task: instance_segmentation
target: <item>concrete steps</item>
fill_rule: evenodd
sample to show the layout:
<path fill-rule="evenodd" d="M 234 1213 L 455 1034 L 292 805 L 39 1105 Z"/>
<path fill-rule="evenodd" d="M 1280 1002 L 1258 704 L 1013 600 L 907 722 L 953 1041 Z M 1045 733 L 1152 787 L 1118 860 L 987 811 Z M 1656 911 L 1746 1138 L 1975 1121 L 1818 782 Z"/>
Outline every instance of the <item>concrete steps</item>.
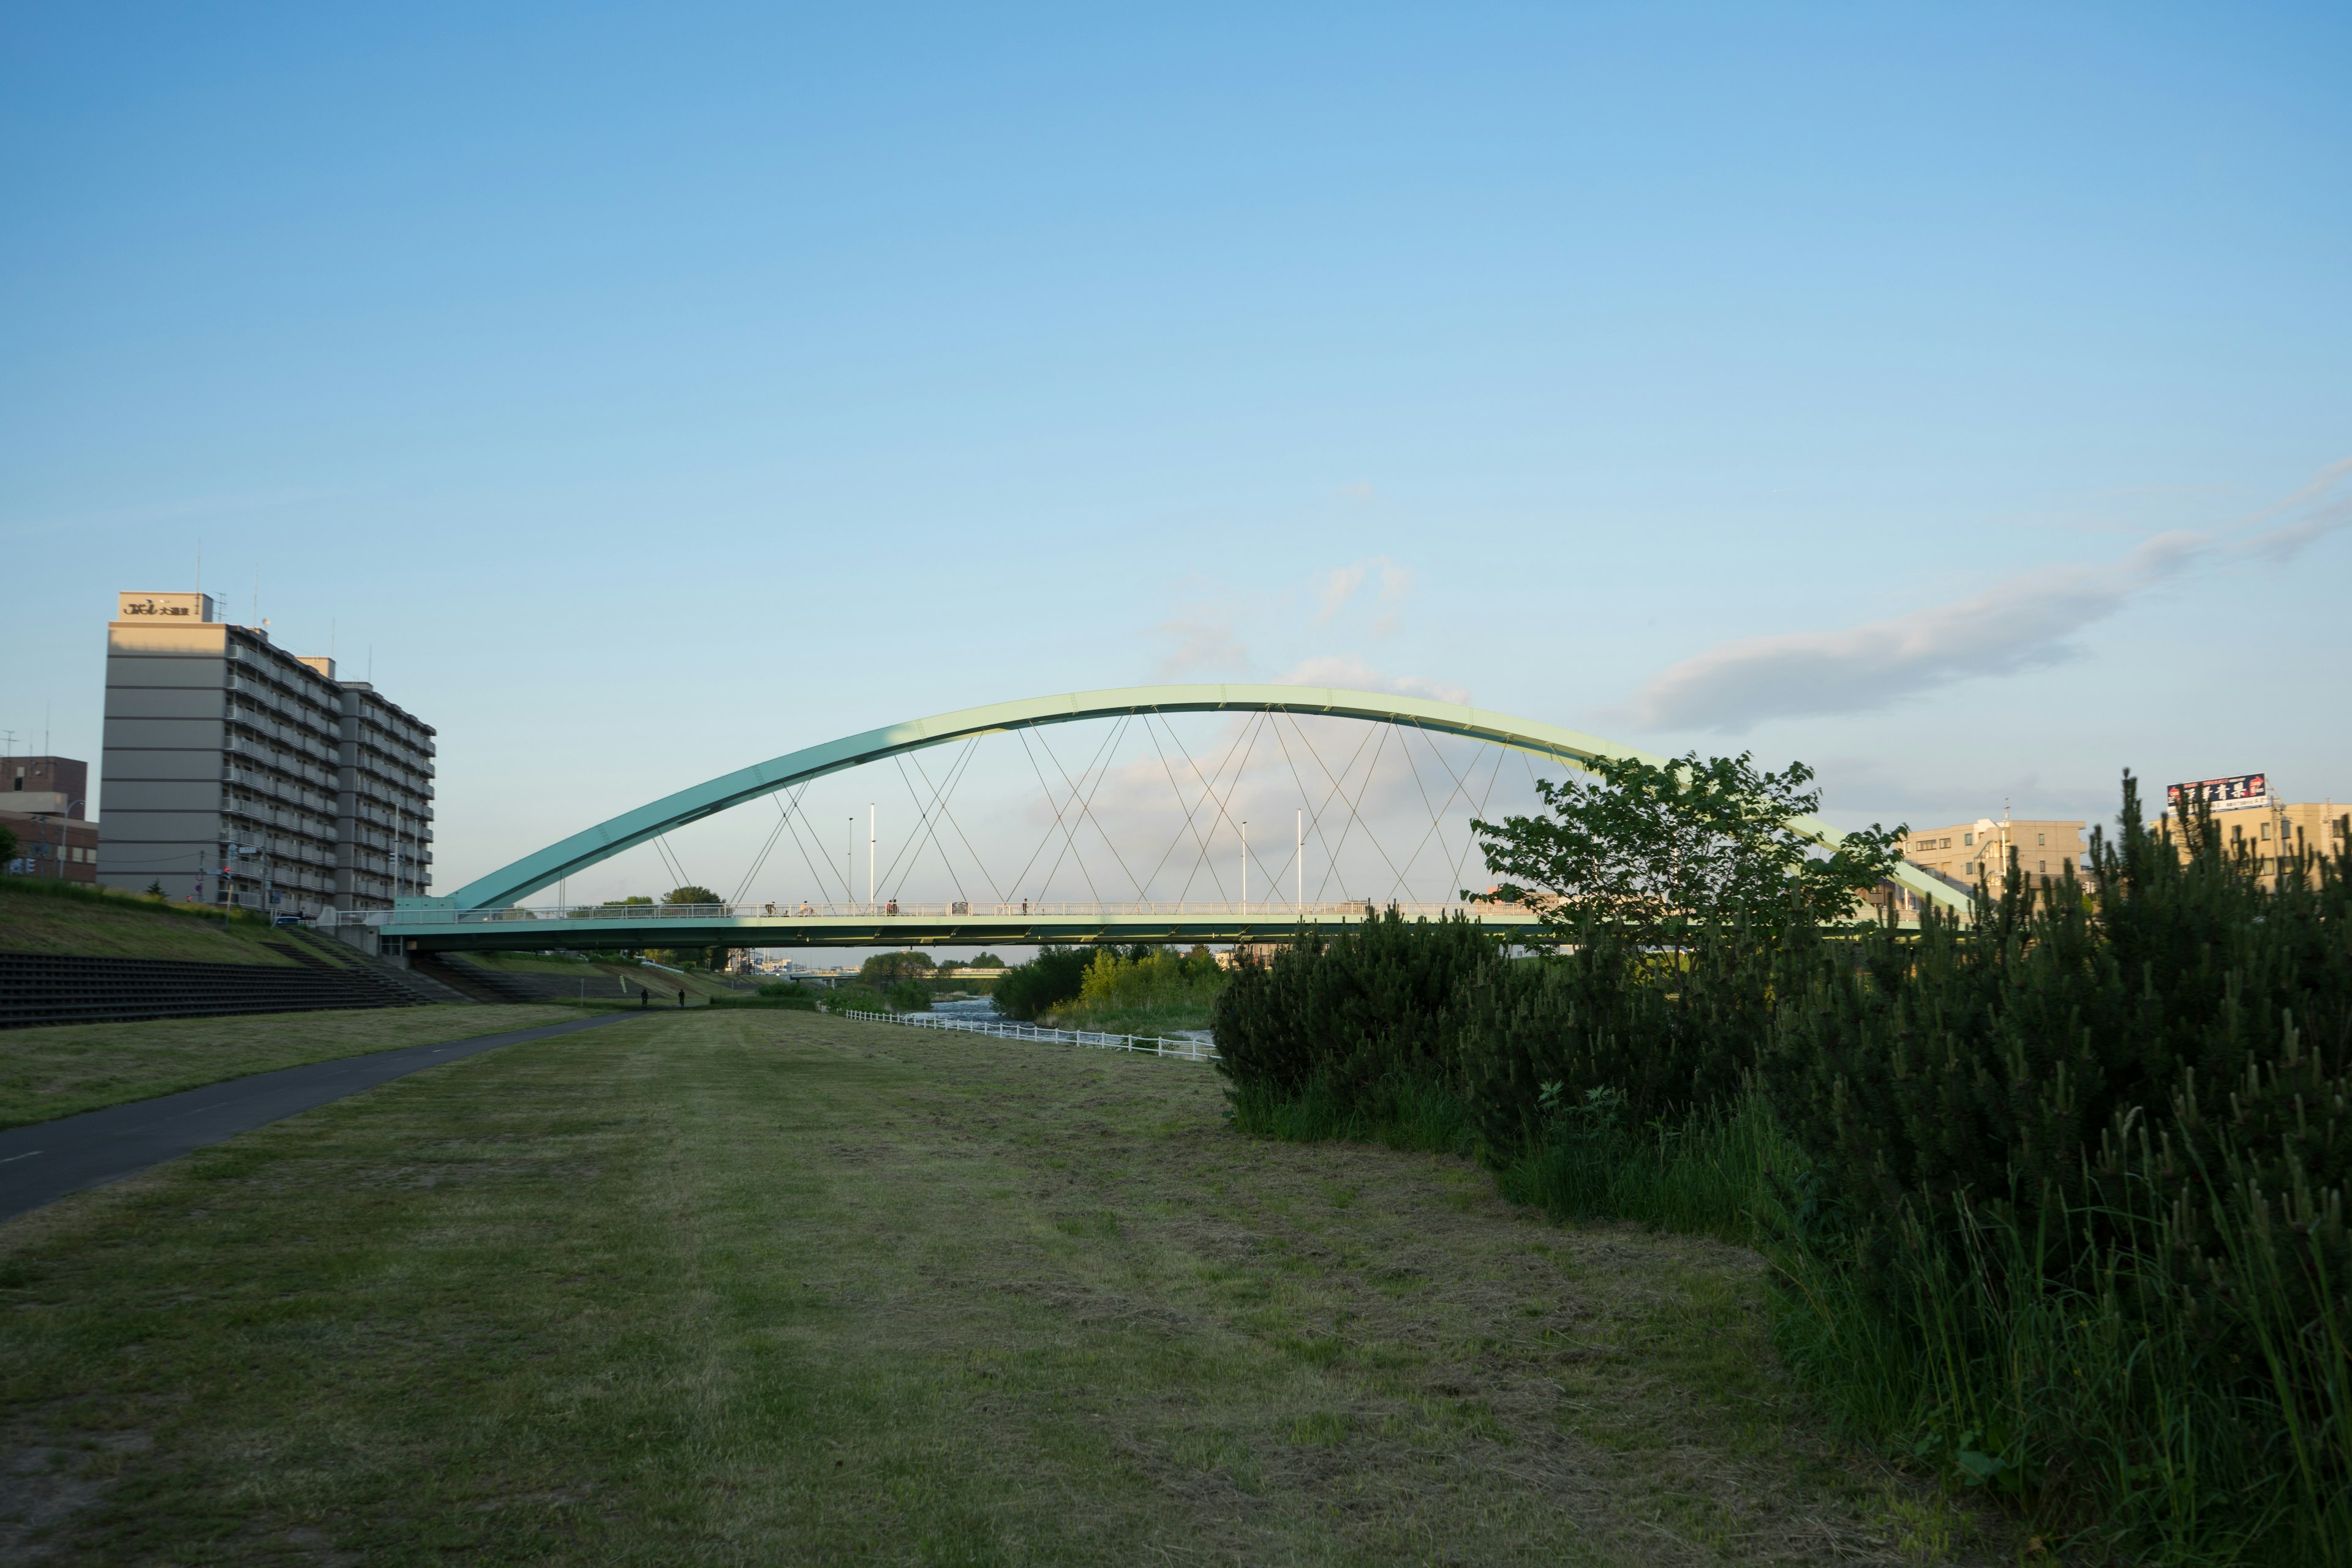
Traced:
<path fill-rule="evenodd" d="M 345 970 L 303 963 L 293 967 L 92 956 L 0 953 L 0 1028 L 77 1023 L 278 1012 L 356 1009 L 410 1005 L 411 998 L 399 996 Z"/>
<path fill-rule="evenodd" d="M 390 1005 L 464 1003 L 476 999 L 432 978 L 394 965 L 308 928 L 284 928 L 282 934 L 291 940 L 291 946 L 274 942 L 265 944 L 290 953 L 305 963 L 324 966 L 340 965 L 362 983 L 373 984 L 394 999 Z"/>

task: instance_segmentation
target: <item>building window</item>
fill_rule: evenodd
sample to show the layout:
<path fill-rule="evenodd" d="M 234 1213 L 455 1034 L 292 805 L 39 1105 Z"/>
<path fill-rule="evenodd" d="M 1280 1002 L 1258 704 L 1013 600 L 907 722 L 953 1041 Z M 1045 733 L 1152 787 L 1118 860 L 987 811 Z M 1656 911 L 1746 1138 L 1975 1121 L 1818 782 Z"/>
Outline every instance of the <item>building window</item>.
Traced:
<path fill-rule="evenodd" d="M 1967 833 L 1962 836 L 1963 847 L 1972 847 L 1974 843 L 1974 833 Z"/>
<path fill-rule="evenodd" d="M 2046 847 L 2046 836 L 2041 833 L 2037 833 L 2036 837 L 2036 842 L 2037 847 Z"/>

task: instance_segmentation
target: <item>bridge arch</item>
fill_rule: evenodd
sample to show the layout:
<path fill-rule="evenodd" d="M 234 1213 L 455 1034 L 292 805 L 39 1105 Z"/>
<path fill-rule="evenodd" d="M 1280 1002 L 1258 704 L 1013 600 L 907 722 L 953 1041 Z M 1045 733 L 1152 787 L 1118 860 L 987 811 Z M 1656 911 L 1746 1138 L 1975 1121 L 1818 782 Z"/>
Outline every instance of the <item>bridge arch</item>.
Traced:
<path fill-rule="evenodd" d="M 892 725 L 786 753 L 682 790 L 568 837 L 438 898 L 399 900 L 401 905 L 476 910 L 503 907 L 662 834 L 812 779 L 964 738 L 1059 723 L 1146 713 L 1283 711 L 1407 725 L 1496 744 L 1580 768 L 1597 758 L 1665 759 L 1563 728 L 1467 706 L 1388 693 L 1278 685 L 1205 684 L 1111 689 L 991 704 Z M 1964 907 L 1967 900 L 1944 883 L 1904 865 L 1895 874 L 1906 887 L 1947 906 Z M 1815 817 L 1792 818 L 1791 827 L 1817 843 L 1834 847 L 1843 836 Z"/>

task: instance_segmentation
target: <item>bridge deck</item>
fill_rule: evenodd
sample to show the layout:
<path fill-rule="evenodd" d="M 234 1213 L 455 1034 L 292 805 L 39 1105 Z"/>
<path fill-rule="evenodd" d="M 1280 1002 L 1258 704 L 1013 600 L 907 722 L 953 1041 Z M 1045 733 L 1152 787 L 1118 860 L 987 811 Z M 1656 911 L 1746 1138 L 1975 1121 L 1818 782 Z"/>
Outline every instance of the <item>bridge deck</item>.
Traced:
<path fill-rule="evenodd" d="M 340 924 L 369 924 L 385 940 L 400 940 L 425 952 L 721 946 L 737 948 L 1137 942 L 1225 942 L 1280 940 L 1304 921 L 1329 927 L 1360 921 L 1381 907 L 1358 902 L 1317 904 L 1077 903 L 887 903 L 867 905 L 601 906 L 588 908 L 469 910 L 406 908 L 341 914 Z M 1468 914 L 1496 929 L 1527 929 L 1539 923 L 1531 912 L 1517 906 L 1448 904 L 1399 906 L 1407 918 Z"/>

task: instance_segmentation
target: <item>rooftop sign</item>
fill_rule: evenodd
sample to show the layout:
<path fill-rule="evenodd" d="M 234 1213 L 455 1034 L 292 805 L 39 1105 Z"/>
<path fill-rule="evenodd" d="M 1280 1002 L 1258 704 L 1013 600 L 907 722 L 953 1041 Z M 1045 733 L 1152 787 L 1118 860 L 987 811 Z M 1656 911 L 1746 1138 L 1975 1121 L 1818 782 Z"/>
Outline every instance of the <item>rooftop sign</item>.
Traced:
<path fill-rule="evenodd" d="M 125 592 L 118 595 L 118 621 L 152 619 L 209 623 L 214 619 L 214 605 L 210 596 L 200 593 L 145 593 Z"/>
<path fill-rule="evenodd" d="M 2168 811 L 2176 812 L 2200 803 L 2216 811 L 2269 805 L 2270 800 L 2266 778 L 2263 773 L 2171 784 L 2167 791 Z"/>

